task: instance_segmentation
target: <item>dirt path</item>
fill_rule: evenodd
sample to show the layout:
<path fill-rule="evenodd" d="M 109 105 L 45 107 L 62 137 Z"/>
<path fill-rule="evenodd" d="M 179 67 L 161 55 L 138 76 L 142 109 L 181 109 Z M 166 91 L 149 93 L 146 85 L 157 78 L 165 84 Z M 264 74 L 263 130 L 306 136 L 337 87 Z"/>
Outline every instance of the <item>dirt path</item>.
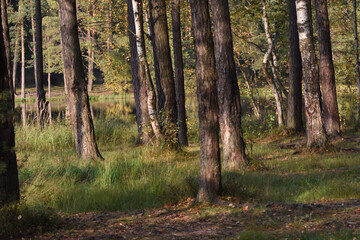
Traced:
<path fill-rule="evenodd" d="M 356 236 L 360 234 L 360 200 L 348 200 L 341 202 L 331 202 L 307 204 L 288 204 L 284 203 L 252 204 L 248 203 L 239 205 L 224 201 L 221 205 L 192 205 L 192 198 L 183 203 L 168 208 L 129 212 L 108 212 L 86 213 L 64 216 L 64 225 L 56 231 L 35 238 L 38 239 L 225 239 L 231 239 L 239 237 L 242 233 L 257 232 L 266 233 L 266 239 L 278 239 L 295 238 L 304 233 L 317 233 L 326 234 L 340 232 L 350 232 Z M 256 237 L 248 239 L 259 239 Z"/>

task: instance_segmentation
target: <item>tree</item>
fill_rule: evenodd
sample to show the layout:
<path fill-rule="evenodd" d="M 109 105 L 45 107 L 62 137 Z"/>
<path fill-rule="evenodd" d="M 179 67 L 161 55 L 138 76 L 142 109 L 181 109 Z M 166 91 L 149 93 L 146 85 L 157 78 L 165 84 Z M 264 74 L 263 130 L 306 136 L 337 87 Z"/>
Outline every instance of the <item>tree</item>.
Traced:
<path fill-rule="evenodd" d="M 354 44 L 356 67 L 356 74 L 355 76 L 358 88 L 358 94 L 360 98 L 360 69 L 359 50 L 358 32 L 357 25 L 357 7 L 356 0 L 353 0 L 353 20 L 354 38 Z M 360 127 L 360 103 L 358 106 L 358 124 Z"/>
<path fill-rule="evenodd" d="M 228 0 L 211 0 L 211 7 L 213 16 L 216 59 L 216 68 L 218 76 L 217 84 L 219 108 L 219 119 L 221 136 L 222 142 L 223 160 L 225 168 L 241 168 L 246 164 L 245 145 L 241 123 L 241 107 L 239 87 L 238 86 L 236 72 L 233 49 L 232 32 L 231 30 Z"/>
<path fill-rule="evenodd" d="M 340 127 L 339 111 L 338 110 L 336 90 L 335 75 L 332 52 L 329 21 L 328 14 L 327 4 L 327 0 L 315 0 L 316 6 L 316 12 L 318 31 L 318 38 L 320 58 L 320 79 L 322 87 L 322 108 L 324 121 L 324 125 L 327 135 L 332 136 L 337 136 L 341 132 Z"/>
<path fill-rule="evenodd" d="M 21 98 L 25 98 L 25 37 L 24 22 L 23 9 L 22 11 L 23 5 L 23 0 L 21 0 L 19 3 L 19 12 L 21 20 L 20 21 L 20 25 L 21 45 Z"/>
<path fill-rule="evenodd" d="M 156 47 L 156 54 L 158 58 L 159 64 L 161 87 L 163 90 L 165 99 L 163 108 L 158 108 L 161 114 L 163 130 L 166 139 L 169 144 L 175 147 L 178 145 L 177 133 L 176 129 L 177 125 L 177 109 L 175 87 L 171 57 L 169 41 L 167 21 L 166 10 L 166 5 L 165 0 L 152 0 L 152 7 L 151 11 L 154 22 L 154 32 L 155 38 L 153 42 Z"/>
<path fill-rule="evenodd" d="M 90 110 L 89 100 L 82 61 L 82 55 L 80 49 L 76 12 L 76 0 L 59 0 L 61 33 L 62 51 L 64 67 L 64 79 L 66 83 L 67 93 L 67 103 L 70 110 L 76 149 L 79 157 L 84 158 L 102 158 L 97 146 L 92 118 Z"/>
<path fill-rule="evenodd" d="M 7 58 L 3 35 L 3 21 L 7 21 L 6 17 L 1 19 L 2 13 L 0 10 L 0 18 L 2 23 L 0 25 L 0 92 L 0 144 L 0 204 L 19 200 L 19 186 L 17 166 L 16 156 L 14 148 L 15 146 L 15 138 L 13 122 L 14 103 L 14 99 L 12 91 L 12 84 L 8 73 L 10 72 L 9 66 L 7 63 Z M 4 2 L 1 0 L 1 8 L 5 8 Z"/>
<path fill-rule="evenodd" d="M 178 132 L 178 136 L 180 145 L 186 146 L 188 145 L 187 132 L 186 114 L 185 101 L 184 76 L 184 69 L 182 49 L 181 31 L 180 12 L 180 0 L 172 0 L 172 21 L 173 43 L 174 62 L 175 70 L 175 84 L 176 96 L 177 110 Z"/>
<path fill-rule="evenodd" d="M 288 5 L 289 9 L 289 24 L 290 46 L 289 73 L 289 87 L 287 115 L 287 127 L 294 130 L 296 132 L 303 131 L 302 110 L 302 70 L 301 55 L 299 47 L 299 37 L 297 27 L 297 23 L 296 8 L 295 1 L 289 1 Z"/>
<path fill-rule="evenodd" d="M 11 69 L 11 56 L 10 41 L 9 30 L 7 12 L 7 3 L 5 0 L 1 0 L 1 17 L 3 32 L 3 36 L 4 44 L 6 52 L 7 65 L 8 73 L 9 78 L 11 79 L 12 74 Z"/>
<path fill-rule="evenodd" d="M 321 97 L 319 81 L 319 73 L 316 56 L 315 55 L 315 49 L 311 29 L 309 11 L 309 4 L 308 0 L 296 0 L 297 21 L 299 38 L 299 45 L 302 61 L 302 67 L 304 86 L 305 112 L 306 116 L 306 131 L 307 145 L 309 148 L 318 147 L 323 147 L 327 141 L 327 137 L 324 128 L 321 112 Z"/>
<path fill-rule="evenodd" d="M 35 17 L 36 25 L 35 42 L 36 48 L 35 48 L 36 70 L 36 79 L 37 101 L 37 114 L 38 122 L 42 125 L 45 117 L 46 109 L 46 100 L 45 93 L 43 85 L 44 83 L 43 60 L 43 48 L 42 44 L 43 40 L 42 33 L 42 23 L 41 4 L 41 0 L 35 0 Z"/>
<path fill-rule="evenodd" d="M 200 202 L 211 202 L 216 200 L 221 193 L 222 189 L 221 184 L 221 169 L 219 145 L 219 131 L 217 87 L 216 85 L 217 79 L 215 61 L 214 45 L 212 35 L 209 8 L 207 0 L 190 0 L 191 11 L 196 57 L 196 73 L 197 85 L 198 107 L 199 126 L 200 136 L 200 176 L 199 189 L 197 199 Z"/>

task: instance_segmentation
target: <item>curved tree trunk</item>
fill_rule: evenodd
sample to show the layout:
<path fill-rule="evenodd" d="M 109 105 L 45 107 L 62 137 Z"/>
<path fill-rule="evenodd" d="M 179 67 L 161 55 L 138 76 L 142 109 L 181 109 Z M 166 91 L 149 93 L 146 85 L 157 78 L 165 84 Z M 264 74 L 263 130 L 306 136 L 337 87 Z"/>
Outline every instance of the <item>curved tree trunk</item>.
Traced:
<path fill-rule="evenodd" d="M 13 122 L 14 102 L 12 91 L 12 84 L 8 74 L 10 70 L 7 61 L 6 50 L 4 42 L 2 24 L 0 24 L 0 93 L 2 97 L 0 99 L 0 204 L 19 200 L 19 186 L 17 164 L 15 150 L 15 138 Z M 1 19 L 2 13 L 0 10 L 0 17 L 1 21 L 7 21 L 6 17 Z"/>
<path fill-rule="evenodd" d="M 306 124 L 306 129 L 307 145 L 309 148 L 316 147 L 323 147 L 327 140 L 327 138 L 323 124 L 321 112 L 321 95 L 319 81 L 319 73 L 313 39 L 311 33 L 310 18 L 308 9 L 309 7 L 308 0 L 296 0 L 297 22 L 299 37 L 299 45 L 301 54 L 302 62 L 304 89 Z"/>
<path fill-rule="evenodd" d="M 146 87 L 144 82 L 140 81 L 139 70 L 139 63 L 137 51 L 137 46 L 135 28 L 134 15 L 133 11 L 132 0 L 127 0 L 128 12 L 128 32 L 130 47 L 130 57 L 132 78 L 136 108 L 136 117 L 138 128 L 138 132 L 139 136 L 138 141 L 139 144 L 149 144 L 154 133 L 153 133 L 148 112 Z"/>
<path fill-rule="evenodd" d="M 83 67 L 78 34 L 78 30 L 76 14 L 76 4 L 75 0 L 59 0 L 62 47 L 62 52 L 64 65 L 65 79 L 67 90 L 67 100 L 70 111 L 73 128 L 76 149 L 79 157 L 84 158 L 102 158 L 97 146 L 92 118 L 91 117 L 89 101 L 85 77 L 85 73 Z"/>
<path fill-rule="evenodd" d="M 217 88 L 218 92 L 219 112 L 219 119 L 223 153 L 223 162 L 225 168 L 232 168 L 239 169 L 245 166 L 247 162 L 245 151 L 245 145 L 241 123 L 241 105 L 239 88 L 237 80 L 233 49 L 232 32 L 231 30 L 228 0 L 211 0 L 211 7 L 213 16 L 216 59 L 216 68 L 218 76 Z"/>
<path fill-rule="evenodd" d="M 162 121 L 161 122 L 167 143 L 171 146 L 176 148 L 178 146 L 177 131 L 177 106 L 176 101 L 175 82 L 174 80 L 169 41 L 167 20 L 166 11 L 166 5 L 165 0 L 152 0 L 152 15 L 154 22 L 154 32 L 155 38 L 153 43 L 156 47 L 156 54 L 158 58 L 159 64 L 161 86 L 163 90 L 165 99 L 164 105 L 163 109 L 159 108 L 160 113 Z"/>
<path fill-rule="evenodd" d="M 145 45 L 143 25 L 142 2 L 142 0 L 133 0 L 132 2 L 135 24 L 135 32 L 137 49 L 137 53 L 139 61 L 139 74 L 140 82 L 143 83 L 146 88 L 147 98 L 147 106 L 153 133 L 157 139 L 161 139 L 162 135 L 158 119 L 156 107 L 156 96 L 155 91 L 152 80 L 150 74 L 147 61 L 146 60 Z"/>
<path fill-rule="evenodd" d="M 172 20 L 173 42 L 174 61 L 175 71 L 175 83 L 177 110 L 178 131 L 178 136 L 180 145 L 187 146 L 188 144 L 187 132 L 186 115 L 185 100 L 184 77 L 184 66 L 183 61 L 181 33 L 180 10 L 180 0 L 172 0 Z"/>
<path fill-rule="evenodd" d="M 297 132 L 303 131 L 302 108 L 302 70 L 301 55 L 299 47 L 299 39 L 297 27 L 297 21 L 296 8 L 295 1 L 289 1 L 289 22 L 290 44 L 290 48 L 289 71 L 289 87 L 287 117 L 287 127 Z"/>
<path fill-rule="evenodd" d="M 221 167 L 219 145 L 219 132 L 217 86 L 217 80 L 213 38 L 212 36 L 208 0 L 190 0 L 192 21 L 194 35 L 196 58 L 196 72 L 197 86 L 198 108 L 200 139 L 200 176 L 199 189 L 197 199 L 200 202 L 209 202 L 216 201 L 222 190 L 221 183 Z"/>
<path fill-rule="evenodd" d="M 43 85 L 44 83 L 43 64 L 43 60 L 42 37 L 42 23 L 41 4 L 41 0 L 35 0 L 35 10 L 36 32 L 35 36 L 36 44 L 35 52 L 36 66 L 36 75 L 37 103 L 37 112 L 38 122 L 42 125 L 43 125 L 45 118 L 47 109 L 45 93 Z"/>
<path fill-rule="evenodd" d="M 322 85 L 322 108 L 324 121 L 324 125 L 327 135 L 332 136 L 336 136 L 340 134 L 340 123 L 336 91 L 335 74 L 332 56 L 332 51 L 330 34 L 330 30 L 327 5 L 327 0 L 315 0 L 316 4 L 316 12 L 317 20 L 319 45 L 320 61 L 320 78 Z"/>

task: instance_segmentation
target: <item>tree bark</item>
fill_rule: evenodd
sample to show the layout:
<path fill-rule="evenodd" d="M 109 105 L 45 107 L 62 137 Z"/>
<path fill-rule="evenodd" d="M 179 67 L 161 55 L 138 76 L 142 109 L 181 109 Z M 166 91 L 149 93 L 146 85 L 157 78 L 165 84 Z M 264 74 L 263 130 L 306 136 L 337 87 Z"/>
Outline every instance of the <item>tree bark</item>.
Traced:
<path fill-rule="evenodd" d="M 296 3 L 298 32 L 299 36 L 299 45 L 302 61 L 302 67 L 304 86 L 305 112 L 306 116 L 306 129 L 307 145 L 309 148 L 318 147 L 322 147 L 326 144 L 327 138 L 324 127 L 321 112 L 321 95 L 319 81 L 319 73 L 313 39 L 311 33 L 310 18 L 308 9 L 309 7 L 308 0 L 297 0 Z"/>
<path fill-rule="evenodd" d="M 47 80 L 48 84 L 48 98 L 51 98 L 51 74 L 49 71 Z"/>
<path fill-rule="evenodd" d="M 161 121 L 166 140 L 169 145 L 176 148 L 178 146 L 177 131 L 177 108 L 176 99 L 175 84 L 172 65 L 170 48 L 169 41 L 167 20 L 166 11 L 166 5 L 165 0 L 152 0 L 152 15 L 154 22 L 154 29 L 156 52 L 158 58 L 159 64 L 161 86 L 163 90 L 165 99 L 164 105 L 163 109 L 159 108 L 161 115 Z"/>
<path fill-rule="evenodd" d="M 289 71 L 289 87 L 287 117 L 287 127 L 297 132 L 303 131 L 302 108 L 302 70 L 301 55 L 299 47 L 299 37 L 297 27 L 297 21 L 296 8 L 295 1 L 289 1 L 288 5 L 289 9 L 289 22 L 290 44 L 290 48 Z"/>
<path fill-rule="evenodd" d="M 36 50 L 37 45 L 36 42 L 36 30 L 34 17 L 33 6 L 33 2 L 34 1 L 30 0 L 31 10 L 31 18 L 30 16 L 31 22 L 32 32 L 33 52 L 33 57 L 34 75 L 36 90 L 37 88 L 37 66 L 36 55 L 37 57 Z M 36 3 L 34 4 L 36 5 Z M 36 8 L 36 6 L 34 7 Z M 34 10 L 36 11 L 36 9 Z"/>
<path fill-rule="evenodd" d="M 1 0 L 1 18 L 3 30 L 3 37 L 6 54 L 7 62 L 8 75 L 10 79 L 12 79 L 11 76 L 12 76 L 11 67 L 11 55 L 10 40 L 9 29 L 7 13 L 7 3 L 5 0 Z M 12 95 L 13 93 L 13 86 L 12 89 Z"/>
<path fill-rule="evenodd" d="M 320 59 L 320 80 L 322 84 L 322 108 L 324 121 L 324 125 L 327 135 L 332 136 L 337 136 L 341 133 L 340 127 L 340 123 L 336 91 L 335 74 L 333 62 L 329 22 L 327 4 L 327 0 L 315 0 L 316 6 L 316 11 L 318 31 L 318 36 Z"/>
<path fill-rule="evenodd" d="M 200 202 L 211 202 L 216 201 L 222 190 L 221 183 L 221 167 L 219 145 L 219 131 L 217 87 L 217 79 L 215 61 L 214 45 L 212 36 L 208 0 L 190 0 L 192 23 L 194 35 L 196 59 L 196 72 L 197 86 L 198 108 L 200 139 L 200 174 L 199 189 L 197 199 Z"/>
<path fill-rule="evenodd" d="M 183 146 L 188 146 L 187 130 L 186 115 L 185 100 L 184 77 L 184 69 L 182 49 L 181 31 L 180 10 L 180 0 L 172 0 L 172 21 L 173 43 L 174 60 L 175 72 L 175 84 L 176 96 L 177 110 L 178 132 L 179 144 Z"/>
<path fill-rule="evenodd" d="M 20 21 L 21 23 L 21 98 L 25 98 L 25 38 L 24 33 L 24 19 L 22 16 Z M 23 1 L 21 1 L 19 7 L 19 13 L 22 14 L 22 7 Z"/>
<path fill-rule="evenodd" d="M 43 84 L 44 84 L 43 61 L 42 30 L 42 21 L 41 4 L 41 0 L 35 0 L 35 14 L 36 28 L 35 41 L 36 49 L 35 47 L 36 70 L 36 78 L 37 100 L 37 115 L 38 121 L 42 126 L 44 123 L 47 109 L 46 102 L 46 98 L 44 89 Z"/>
<path fill-rule="evenodd" d="M 18 32 L 19 28 L 18 24 L 16 25 L 15 26 L 15 35 L 14 52 L 13 62 L 12 77 L 12 81 L 14 94 L 16 94 L 17 71 L 18 59 L 18 47 L 19 43 L 18 38 Z"/>
<path fill-rule="evenodd" d="M 62 52 L 64 65 L 65 79 L 67 90 L 67 100 L 70 111 L 73 128 L 75 143 L 78 156 L 82 158 L 102 158 L 97 146 L 92 118 L 91 117 L 89 101 L 82 60 L 82 55 L 80 49 L 76 12 L 76 0 L 59 0 L 60 12 L 61 37 L 62 41 Z"/>
<path fill-rule="evenodd" d="M 237 82 L 237 78 L 234 58 L 233 47 L 232 32 L 230 22 L 230 17 L 228 0 L 211 0 L 211 7 L 213 16 L 216 59 L 216 68 L 218 76 L 217 87 L 218 92 L 219 116 L 220 129 L 222 142 L 223 160 L 224 167 L 230 169 L 239 169 L 244 167 L 247 162 L 245 151 L 245 145 L 241 123 L 241 105 L 239 87 Z"/>
<path fill-rule="evenodd" d="M 134 16 L 136 41 L 137 51 L 139 66 L 139 78 L 141 83 L 146 87 L 147 101 L 148 114 L 150 119 L 150 122 L 152 127 L 152 131 L 157 139 L 160 140 L 162 137 L 162 135 L 156 109 L 156 95 L 152 80 L 150 74 L 146 58 L 145 45 L 143 25 L 142 2 L 142 0 L 133 0 L 132 3 Z"/>
<path fill-rule="evenodd" d="M 132 79 L 136 109 L 136 117 L 138 128 L 138 132 L 139 136 L 138 141 L 139 144 L 146 144 L 150 143 L 153 133 L 148 112 L 146 87 L 144 82 L 140 81 L 139 68 L 139 61 L 137 51 L 136 33 L 133 8 L 132 4 L 132 0 L 127 0 L 128 14 L 128 32 L 130 47 L 130 56 Z"/>
<path fill-rule="evenodd" d="M 89 92 L 92 92 L 93 88 L 93 84 L 94 68 L 94 52 L 93 48 L 94 36 L 94 32 L 92 28 L 93 27 L 89 27 L 87 33 L 88 31 L 88 52 L 87 50 L 88 56 L 88 84 L 87 88 Z M 90 8 L 92 9 L 88 9 L 88 17 L 90 18 L 94 17 L 93 16 L 92 2 L 90 2 Z"/>
<path fill-rule="evenodd" d="M 360 98 L 360 69 L 359 50 L 358 32 L 357 21 L 357 7 L 356 0 L 353 0 L 353 14 L 354 40 L 354 46 L 356 62 L 356 72 L 355 76 L 358 88 L 358 94 Z M 359 102 L 358 109 L 358 127 L 360 127 L 360 104 Z"/>
<path fill-rule="evenodd" d="M 13 122 L 14 104 L 14 100 L 12 92 L 12 84 L 9 75 L 10 70 L 7 61 L 6 51 L 3 34 L 3 24 L 0 24 L 0 96 L 1 94 L 0 103 L 0 205 L 6 203 L 19 200 L 19 186 L 17 164 L 15 150 L 15 138 Z M 5 18 L 1 18 L 2 14 L 0 10 L 0 17 L 1 21 L 8 21 Z"/>

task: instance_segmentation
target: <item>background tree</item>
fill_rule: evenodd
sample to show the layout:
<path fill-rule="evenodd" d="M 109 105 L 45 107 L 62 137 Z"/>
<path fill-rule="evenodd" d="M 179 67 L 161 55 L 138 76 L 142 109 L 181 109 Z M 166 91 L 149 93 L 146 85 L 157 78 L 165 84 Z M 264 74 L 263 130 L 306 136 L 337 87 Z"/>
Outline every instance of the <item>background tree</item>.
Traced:
<path fill-rule="evenodd" d="M 211 30 L 211 26 L 208 2 L 207 0 L 190 0 L 196 57 L 196 72 L 198 104 L 199 127 L 200 137 L 200 176 L 199 189 L 197 199 L 200 202 L 211 202 L 216 200 L 221 193 L 222 189 L 221 184 L 221 169 L 219 145 L 219 131 L 217 87 L 216 85 L 217 79 L 215 61 L 214 44 Z"/>
<path fill-rule="evenodd" d="M 92 118 L 91 115 L 86 83 L 85 78 L 85 74 L 82 63 L 82 57 L 80 49 L 80 45 L 78 36 L 78 32 L 76 12 L 76 0 L 59 0 L 62 47 L 62 51 L 64 66 L 65 79 L 67 91 L 67 102 L 70 110 L 76 148 L 78 156 L 82 158 L 102 158 L 97 146 Z"/>
<path fill-rule="evenodd" d="M 360 98 L 360 69 L 359 50 L 358 32 L 357 25 L 357 7 L 356 0 L 353 0 L 353 21 L 354 41 L 355 59 L 355 65 L 356 73 L 355 77 L 358 87 L 358 94 Z M 358 124 L 360 127 L 360 104 L 359 102 L 358 109 Z"/>
<path fill-rule="evenodd" d="M 227 0 L 212 0 L 211 4 L 214 26 L 214 33 L 216 57 L 216 68 L 218 76 L 217 86 L 219 103 L 219 119 L 221 136 L 222 142 L 223 160 L 225 168 L 241 168 L 246 164 L 245 145 L 241 123 L 241 107 L 239 87 L 238 86 L 236 72 L 233 49 L 232 32 L 230 22 L 229 6 Z"/>

